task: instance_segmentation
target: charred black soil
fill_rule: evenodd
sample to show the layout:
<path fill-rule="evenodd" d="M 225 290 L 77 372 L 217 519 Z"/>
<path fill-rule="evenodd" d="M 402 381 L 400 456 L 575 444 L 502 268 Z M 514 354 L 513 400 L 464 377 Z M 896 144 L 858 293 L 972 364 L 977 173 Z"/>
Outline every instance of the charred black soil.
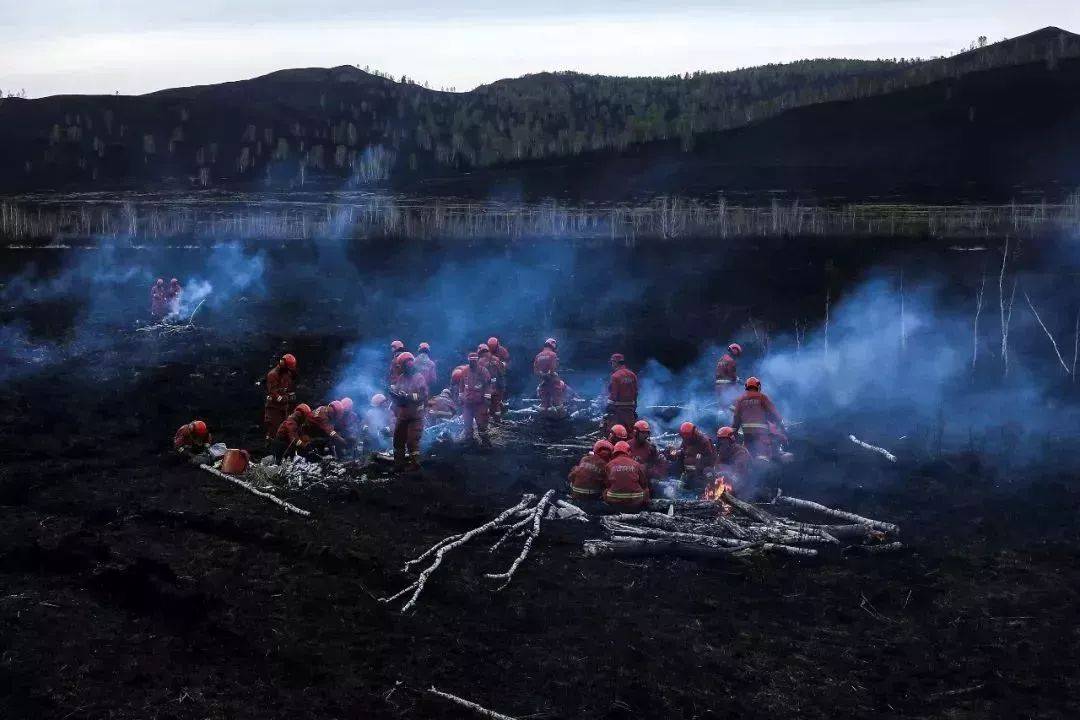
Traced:
<path fill-rule="evenodd" d="M 812 561 L 774 559 L 747 564 L 667 559 L 608 561 L 582 557 L 581 543 L 597 529 L 552 523 L 510 586 L 499 594 L 483 575 L 493 563 L 483 542 L 452 557 L 427 587 L 415 612 L 403 616 L 375 599 L 405 587 L 401 564 L 444 536 L 475 526 L 530 492 L 562 487 L 570 462 L 529 447 L 527 426 L 513 430 L 521 442 L 495 453 L 447 452 L 427 462 L 423 474 L 340 494 L 303 493 L 289 499 L 313 512 L 301 519 L 168 457 L 163 449 L 176 426 L 198 413 L 232 446 L 258 447 L 260 393 L 253 383 L 286 344 L 303 359 L 303 397 L 325 398 L 354 330 L 341 329 L 330 310 L 315 320 L 279 313 L 262 325 L 241 314 L 237 325 L 156 342 L 133 332 L 118 334 L 105 362 L 96 354 L 50 365 L 0 390 L 4 432 L 0 436 L 0 715 L 15 718 L 463 717 L 461 710 L 423 692 L 432 685 L 515 717 L 579 718 L 840 717 L 1075 717 L 1080 705 L 1080 638 L 1074 625 L 1080 584 L 1079 490 L 1067 471 L 989 464 L 974 454 L 900 446 L 895 466 L 850 446 L 842 428 L 793 430 L 795 462 L 777 479 L 787 491 L 900 524 L 907 552 L 880 557 L 837 551 Z M 652 324 L 708 293 L 690 284 L 651 306 L 668 309 L 620 323 L 579 353 L 578 362 L 602 365 L 601 347 L 630 339 L 674 358 L 699 339 L 693 333 L 732 333 L 744 319 L 746 301 L 731 299 L 687 313 L 671 333 Z M 778 291 L 774 313 L 783 318 L 818 290 Z M 411 255 L 402 249 L 389 264 L 409 268 Z M 530 342 L 513 340 L 515 358 L 526 358 Z M 788 263 L 821 271 L 820 258 Z M 738 294 L 738 279 L 716 293 Z"/>

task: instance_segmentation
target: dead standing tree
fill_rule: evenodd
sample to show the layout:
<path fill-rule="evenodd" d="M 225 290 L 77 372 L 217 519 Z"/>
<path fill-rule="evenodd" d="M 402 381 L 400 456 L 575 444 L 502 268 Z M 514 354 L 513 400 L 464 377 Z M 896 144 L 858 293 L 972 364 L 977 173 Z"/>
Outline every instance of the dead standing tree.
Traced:
<path fill-rule="evenodd" d="M 999 304 L 1001 327 L 1001 353 L 1003 365 L 1003 375 L 1007 377 L 1009 370 L 1008 339 L 1017 285 L 1017 280 L 1014 275 L 1011 291 L 1007 303 L 1005 297 L 1005 290 L 1009 249 L 1009 240 L 1006 236 L 1002 254 L 1002 263 L 999 278 Z"/>

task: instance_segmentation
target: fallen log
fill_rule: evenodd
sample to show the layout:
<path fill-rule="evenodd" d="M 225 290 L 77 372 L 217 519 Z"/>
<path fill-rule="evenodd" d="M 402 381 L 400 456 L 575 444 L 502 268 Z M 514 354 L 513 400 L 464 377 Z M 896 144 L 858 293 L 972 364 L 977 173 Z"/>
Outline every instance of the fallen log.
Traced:
<path fill-rule="evenodd" d="M 586 540 L 583 546 L 584 553 L 588 557 L 613 556 L 645 556 L 672 555 L 691 558 L 708 558 L 727 559 L 735 556 L 736 552 L 745 553 L 754 549 L 750 547 L 736 548 L 715 548 L 687 542 L 641 538 L 614 538 L 610 540 Z"/>
<path fill-rule="evenodd" d="M 775 524 L 780 519 L 767 512 L 751 504 L 741 500 L 732 495 L 728 490 L 724 490 L 721 495 L 722 500 L 758 522 L 769 524 Z"/>
<path fill-rule="evenodd" d="M 429 688 L 428 692 L 439 697 L 471 710 L 484 717 L 492 718 L 495 720 L 517 720 L 513 717 L 490 710 L 470 701 L 464 699 L 452 694 L 441 691 L 433 686 Z"/>
<path fill-rule="evenodd" d="M 894 534 L 899 532 L 899 527 L 895 524 L 883 522 L 867 518 L 848 512 L 827 507 L 816 502 L 780 495 L 776 501 L 803 509 L 813 510 L 829 516 L 839 518 L 854 523 L 862 524 L 882 532 Z"/>
<path fill-rule="evenodd" d="M 616 522 L 604 522 L 606 528 L 615 536 L 623 536 L 628 535 L 646 538 L 675 540 L 696 543 L 712 547 L 743 548 L 752 546 L 754 543 L 736 539 L 719 537 L 690 533 L 664 530 L 650 527 L 637 527 Z"/>
<path fill-rule="evenodd" d="M 855 435 L 849 435 L 849 439 L 855 444 L 863 448 L 880 454 L 888 460 L 893 463 L 897 462 L 897 458 L 887 450 L 883 448 L 869 444 L 860 440 Z"/>
<path fill-rule="evenodd" d="M 531 531 L 524 544 L 522 551 L 505 573 L 489 573 L 484 576 L 491 579 L 505 579 L 504 583 L 498 588 L 497 592 L 508 586 L 514 574 L 527 557 L 535 540 L 539 536 L 544 512 L 555 494 L 555 490 L 548 490 L 538 503 L 532 517 L 533 524 Z"/>
<path fill-rule="evenodd" d="M 271 501 L 287 511 L 300 515 L 304 517 L 310 516 L 310 511 L 304 510 L 278 498 L 272 494 L 260 491 L 251 485 L 238 478 L 222 472 L 211 466 L 201 463 L 200 468 L 220 478 L 235 484 L 257 496 Z"/>

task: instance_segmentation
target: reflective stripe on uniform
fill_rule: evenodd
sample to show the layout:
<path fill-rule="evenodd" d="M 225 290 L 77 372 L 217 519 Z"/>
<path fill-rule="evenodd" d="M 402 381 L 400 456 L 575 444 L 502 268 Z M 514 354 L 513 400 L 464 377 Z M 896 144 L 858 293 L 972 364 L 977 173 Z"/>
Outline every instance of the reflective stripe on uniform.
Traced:
<path fill-rule="evenodd" d="M 636 402 L 610 401 L 607 405 L 617 407 L 636 407 Z"/>
<path fill-rule="evenodd" d="M 741 426 L 742 429 L 769 429 L 769 425 L 761 423 L 743 423 Z"/>
<path fill-rule="evenodd" d="M 599 489 L 589 489 L 581 488 L 571 485 L 571 492 L 576 494 L 583 495 L 597 495 L 603 492 Z"/>
<path fill-rule="evenodd" d="M 608 491 L 606 497 L 613 499 L 643 499 L 645 494 L 643 491 L 633 492 L 626 492 Z"/>
<path fill-rule="evenodd" d="M 717 379 L 715 384 L 731 384 L 735 382 L 735 381 L 727 379 Z"/>

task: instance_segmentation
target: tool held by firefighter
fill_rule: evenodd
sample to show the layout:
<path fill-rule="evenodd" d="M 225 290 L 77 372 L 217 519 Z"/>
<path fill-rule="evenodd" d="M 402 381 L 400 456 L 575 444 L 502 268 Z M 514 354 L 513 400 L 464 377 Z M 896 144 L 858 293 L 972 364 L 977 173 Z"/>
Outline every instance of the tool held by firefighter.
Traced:
<path fill-rule="evenodd" d="M 731 428 L 736 432 L 742 431 L 746 448 L 755 459 L 769 461 L 780 457 L 779 439 L 774 444 L 774 437 L 783 427 L 783 420 L 770 398 L 762 392 L 760 379 L 751 377 L 746 380 L 744 393 L 736 400 Z"/>
<path fill-rule="evenodd" d="M 625 357 L 620 353 L 614 353 L 610 358 L 609 362 L 612 369 L 608 387 L 607 405 L 604 423 L 606 428 L 610 428 L 614 425 L 621 425 L 625 428 L 633 426 L 637 419 L 638 378 L 626 365 Z"/>
<path fill-rule="evenodd" d="M 416 369 L 414 356 L 406 351 L 397 357 L 397 363 L 400 368 L 400 377 L 388 390 L 394 408 L 395 422 L 393 439 L 395 468 L 404 469 L 408 467 L 419 468 L 420 442 L 424 424 L 424 409 L 428 399 L 429 391 L 426 380 Z"/>
<path fill-rule="evenodd" d="M 291 354 L 285 354 L 280 358 L 275 366 L 267 374 L 265 384 L 266 395 L 264 407 L 263 422 L 265 436 L 268 441 L 272 439 L 278 428 L 288 414 L 296 399 L 297 365 L 297 358 Z"/>
<path fill-rule="evenodd" d="M 605 484 L 603 499 L 605 503 L 624 512 L 638 512 L 650 499 L 649 483 L 644 468 L 630 456 L 630 447 L 625 441 L 614 444 L 612 459 L 607 463 Z"/>

